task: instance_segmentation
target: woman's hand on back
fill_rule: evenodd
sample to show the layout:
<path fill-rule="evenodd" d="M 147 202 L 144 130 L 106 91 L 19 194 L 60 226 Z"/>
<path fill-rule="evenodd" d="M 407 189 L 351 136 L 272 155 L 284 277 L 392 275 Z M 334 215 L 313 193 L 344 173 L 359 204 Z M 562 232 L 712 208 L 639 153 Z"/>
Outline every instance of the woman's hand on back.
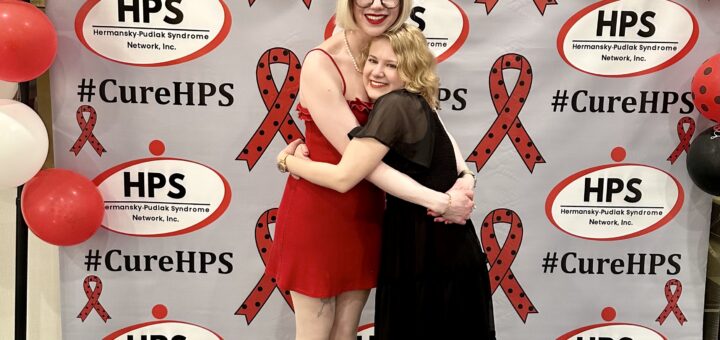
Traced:
<path fill-rule="evenodd" d="M 304 145 L 304 141 L 301 139 L 297 139 L 290 143 L 279 153 L 277 157 L 277 161 L 279 162 L 287 157 L 287 155 L 294 155 L 296 150 L 300 145 Z"/>
<path fill-rule="evenodd" d="M 293 155 L 295 157 L 306 160 L 310 160 L 309 155 L 309 150 L 307 146 L 308 145 L 303 143 L 299 145 L 298 145 Z"/>
<path fill-rule="evenodd" d="M 467 219 L 469 219 L 471 214 L 475 207 L 474 200 L 473 202 L 474 194 L 473 186 L 472 182 L 468 185 L 465 180 L 459 179 L 451 189 L 446 192 L 450 198 L 450 203 L 444 212 L 441 213 L 436 211 L 428 210 L 428 215 L 435 217 L 434 221 L 439 222 L 460 224 L 464 225 Z"/>

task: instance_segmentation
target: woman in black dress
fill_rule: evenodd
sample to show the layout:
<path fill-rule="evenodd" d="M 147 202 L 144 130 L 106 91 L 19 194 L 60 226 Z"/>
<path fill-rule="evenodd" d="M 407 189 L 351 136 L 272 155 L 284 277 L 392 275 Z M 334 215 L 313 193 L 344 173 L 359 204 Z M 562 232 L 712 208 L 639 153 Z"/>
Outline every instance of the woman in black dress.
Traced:
<path fill-rule="evenodd" d="M 377 339 L 388 340 L 413 339 L 495 339 L 492 305 L 486 258 L 470 220 L 465 225 L 445 224 L 428 215 L 424 207 L 388 195 L 383 224 L 381 260 L 376 297 L 375 331 Z M 278 157 L 278 167 L 316 184 L 342 192 L 349 190 L 367 175 L 382 161 L 431 189 L 444 192 L 451 188 L 458 176 L 458 164 L 451 140 L 436 112 L 439 81 L 435 73 L 435 61 L 421 32 L 415 27 L 404 25 L 399 29 L 376 38 L 370 43 L 363 71 L 363 82 L 370 98 L 377 100 L 366 125 L 352 130 L 349 134 L 352 139 L 337 165 L 306 160 L 292 155 L 301 141 L 292 142 Z"/>

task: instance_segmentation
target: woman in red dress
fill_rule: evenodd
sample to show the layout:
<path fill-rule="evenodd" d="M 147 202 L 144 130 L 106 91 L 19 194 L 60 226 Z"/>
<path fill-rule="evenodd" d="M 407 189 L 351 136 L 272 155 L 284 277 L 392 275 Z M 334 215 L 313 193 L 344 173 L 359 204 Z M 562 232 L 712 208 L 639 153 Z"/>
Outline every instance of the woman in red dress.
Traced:
<path fill-rule="evenodd" d="M 443 218 L 453 222 L 464 223 L 472 210 L 473 178 L 464 177 L 446 193 L 428 189 L 407 176 L 381 163 L 365 180 L 343 193 L 321 187 L 301 179 L 288 178 L 276 222 L 275 239 L 266 271 L 283 291 L 290 291 L 295 309 L 296 339 L 355 339 L 360 316 L 370 291 L 376 285 L 380 260 L 380 231 L 385 203 L 383 191 L 436 212 L 443 212 Z M 301 75 L 298 111 L 306 126 L 306 142 L 312 160 L 336 164 L 349 141 L 347 134 L 351 129 L 366 122 L 370 108 L 358 64 L 360 52 L 372 38 L 399 27 L 408 17 L 412 7 L 412 0 L 337 0 L 336 24 L 342 28 L 306 55 Z M 466 165 L 460 160 L 457 167 Z"/>

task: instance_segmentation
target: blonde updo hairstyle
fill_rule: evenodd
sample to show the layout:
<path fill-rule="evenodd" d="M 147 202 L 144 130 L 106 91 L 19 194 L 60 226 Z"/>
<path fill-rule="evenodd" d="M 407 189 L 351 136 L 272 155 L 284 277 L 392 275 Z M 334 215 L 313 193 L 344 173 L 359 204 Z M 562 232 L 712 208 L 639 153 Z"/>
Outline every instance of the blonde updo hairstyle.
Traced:
<path fill-rule="evenodd" d="M 397 58 L 397 68 L 401 79 L 405 84 L 404 88 L 410 92 L 417 93 L 421 95 L 429 104 L 433 109 L 439 109 L 439 103 L 438 99 L 439 89 L 439 78 L 436 72 L 436 59 L 430 50 L 423 34 L 417 27 L 404 24 L 394 31 L 389 31 L 380 36 L 374 38 L 370 45 L 375 41 L 381 39 L 387 39 L 389 42 Z M 369 46 L 363 53 L 363 65 L 368 56 Z"/>
<path fill-rule="evenodd" d="M 354 17 L 353 12 L 354 0 L 338 0 L 337 3 L 335 18 L 335 24 L 345 30 L 354 30 L 358 29 Z M 412 0 L 400 0 L 398 18 L 388 30 L 389 31 L 397 29 L 408 19 L 413 6 Z"/>

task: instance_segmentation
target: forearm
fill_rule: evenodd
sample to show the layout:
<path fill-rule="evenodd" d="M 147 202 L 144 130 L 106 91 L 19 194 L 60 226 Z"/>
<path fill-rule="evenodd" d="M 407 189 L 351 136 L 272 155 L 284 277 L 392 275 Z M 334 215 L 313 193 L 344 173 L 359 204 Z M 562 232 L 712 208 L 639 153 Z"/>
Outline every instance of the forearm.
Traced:
<path fill-rule="evenodd" d="M 291 173 L 312 183 L 324 187 L 343 193 L 347 191 L 354 186 L 358 182 L 351 180 L 348 176 L 344 176 L 342 169 L 337 165 L 328 163 L 309 161 L 290 155 L 285 160 L 288 169 Z"/>
<path fill-rule="evenodd" d="M 452 145 L 456 161 L 456 169 L 458 173 L 462 172 L 464 170 L 470 171 L 468 167 L 456 141 L 452 135 L 447 129 L 444 123 L 438 114 L 438 118 L 440 119 L 442 126 L 450 140 Z"/>
<path fill-rule="evenodd" d="M 453 151 L 455 156 L 456 162 L 457 172 L 459 173 L 463 171 L 464 170 L 468 170 L 469 172 L 469 169 L 459 149 L 459 147 L 454 138 L 446 129 L 446 132 L 450 140 L 453 147 Z"/>
<path fill-rule="evenodd" d="M 453 148 L 454 153 L 455 155 L 457 171 L 459 173 L 464 170 L 468 170 L 469 172 L 469 168 L 465 162 L 465 161 L 454 138 L 450 135 L 449 135 Z"/>
<path fill-rule="evenodd" d="M 448 133 L 450 139 L 453 146 L 454 151 L 456 160 L 457 171 L 459 175 L 459 181 L 465 180 L 469 181 L 464 184 L 466 187 L 474 189 L 476 185 L 474 173 L 470 170 L 465 162 L 453 137 Z"/>
<path fill-rule="evenodd" d="M 430 189 L 420 184 L 408 176 L 392 168 L 384 163 L 380 163 L 369 175 L 366 179 L 374 184 L 387 193 L 398 198 L 427 208 L 434 211 L 439 212 L 445 211 L 448 206 L 448 198 L 447 194 Z"/>
<path fill-rule="evenodd" d="M 376 140 L 371 138 L 357 138 L 349 143 L 340 161 L 337 165 L 328 163 L 318 162 L 303 159 L 293 156 L 288 156 L 280 155 L 285 162 L 286 169 L 291 173 L 315 184 L 335 190 L 339 192 L 345 192 L 349 190 L 366 177 L 380 164 L 383 157 L 388 152 L 389 148 Z M 283 162 L 279 158 L 278 162 Z"/>

